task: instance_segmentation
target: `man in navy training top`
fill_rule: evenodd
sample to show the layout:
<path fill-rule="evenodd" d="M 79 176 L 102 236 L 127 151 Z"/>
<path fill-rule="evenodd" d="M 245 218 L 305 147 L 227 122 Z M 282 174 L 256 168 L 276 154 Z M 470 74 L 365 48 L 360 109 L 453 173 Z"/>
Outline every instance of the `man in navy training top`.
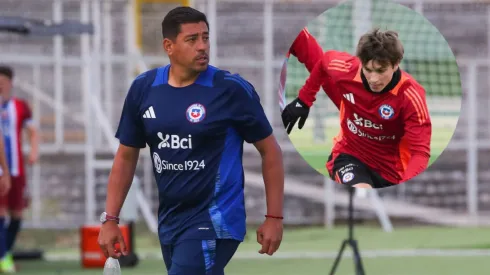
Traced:
<path fill-rule="evenodd" d="M 149 146 L 154 165 L 154 173 L 158 187 L 159 197 L 158 222 L 162 253 L 169 274 L 177 275 L 224 274 L 224 269 L 246 235 L 246 218 L 244 200 L 244 175 L 242 159 L 244 141 L 254 144 L 262 157 L 262 169 L 267 201 L 267 214 L 264 222 L 257 232 L 257 240 L 261 247 L 259 253 L 271 255 L 280 247 L 283 231 L 283 206 L 284 174 L 281 151 L 253 86 L 240 76 L 208 65 L 209 43 L 209 26 L 205 14 L 189 7 L 178 7 L 169 12 L 162 22 L 163 46 L 170 59 L 170 65 L 148 71 L 136 77 L 127 94 L 116 136 L 120 141 L 109 179 L 105 212 L 101 216 L 102 225 L 99 237 L 99 244 L 107 257 L 117 258 L 128 251 L 118 226 L 118 216 L 132 181 L 140 149 Z M 122 251 L 114 251 L 115 243 L 119 243 Z"/>

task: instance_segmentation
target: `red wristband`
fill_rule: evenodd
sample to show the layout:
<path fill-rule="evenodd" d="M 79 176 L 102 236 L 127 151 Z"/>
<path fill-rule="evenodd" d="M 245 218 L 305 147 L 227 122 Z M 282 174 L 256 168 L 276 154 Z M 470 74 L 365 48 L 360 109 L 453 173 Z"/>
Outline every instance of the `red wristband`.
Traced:
<path fill-rule="evenodd" d="M 281 219 L 282 221 L 283 217 L 281 216 L 277 216 L 269 215 L 265 215 L 266 218 Z"/>
<path fill-rule="evenodd" d="M 106 215 L 107 222 L 108 221 L 116 221 L 119 225 L 119 221 L 120 221 L 119 217 L 115 216 Z"/>

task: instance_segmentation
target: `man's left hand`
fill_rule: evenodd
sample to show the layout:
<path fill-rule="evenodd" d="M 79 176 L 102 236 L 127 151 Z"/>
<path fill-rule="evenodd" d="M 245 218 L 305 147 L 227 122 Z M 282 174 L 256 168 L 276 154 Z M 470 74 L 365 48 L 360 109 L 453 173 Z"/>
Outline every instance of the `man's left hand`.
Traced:
<path fill-rule="evenodd" d="M 263 246 L 259 252 L 260 254 L 264 254 L 273 255 L 278 249 L 281 243 L 283 234 L 283 222 L 279 219 L 267 218 L 257 231 L 257 242 Z"/>

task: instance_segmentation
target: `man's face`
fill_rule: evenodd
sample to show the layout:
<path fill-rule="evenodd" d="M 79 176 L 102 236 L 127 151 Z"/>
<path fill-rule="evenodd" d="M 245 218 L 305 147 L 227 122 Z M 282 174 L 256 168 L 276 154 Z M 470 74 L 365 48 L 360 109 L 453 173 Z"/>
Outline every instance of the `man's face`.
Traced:
<path fill-rule="evenodd" d="M 164 39 L 164 47 L 171 59 L 180 65 L 197 72 L 205 71 L 209 62 L 209 52 L 210 48 L 209 41 L 209 31 L 205 22 L 201 22 L 197 23 L 192 23 L 182 24 L 180 32 L 174 42 L 169 39 Z"/>
<path fill-rule="evenodd" d="M 394 72 L 399 68 L 398 64 L 393 66 L 389 63 L 383 66 L 383 65 L 376 61 L 371 60 L 366 64 L 362 68 L 364 76 L 365 76 L 369 84 L 369 86 L 373 92 L 380 92 L 391 82 Z"/>
<path fill-rule="evenodd" d="M 4 98 L 8 98 L 10 94 L 10 92 L 12 88 L 12 82 L 7 76 L 3 75 L 0 74 L 0 96 Z"/>

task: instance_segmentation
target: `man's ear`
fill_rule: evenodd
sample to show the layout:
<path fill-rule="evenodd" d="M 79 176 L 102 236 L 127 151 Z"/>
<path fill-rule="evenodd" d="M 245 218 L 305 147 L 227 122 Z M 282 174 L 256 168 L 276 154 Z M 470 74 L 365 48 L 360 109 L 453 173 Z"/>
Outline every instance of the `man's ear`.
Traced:
<path fill-rule="evenodd" d="M 172 54 L 173 50 L 173 46 L 174 42 L 170 39 L 166 38 L 165 37 L 162 43 L 163 48 L 166 53 L 170 56 Z"/>

